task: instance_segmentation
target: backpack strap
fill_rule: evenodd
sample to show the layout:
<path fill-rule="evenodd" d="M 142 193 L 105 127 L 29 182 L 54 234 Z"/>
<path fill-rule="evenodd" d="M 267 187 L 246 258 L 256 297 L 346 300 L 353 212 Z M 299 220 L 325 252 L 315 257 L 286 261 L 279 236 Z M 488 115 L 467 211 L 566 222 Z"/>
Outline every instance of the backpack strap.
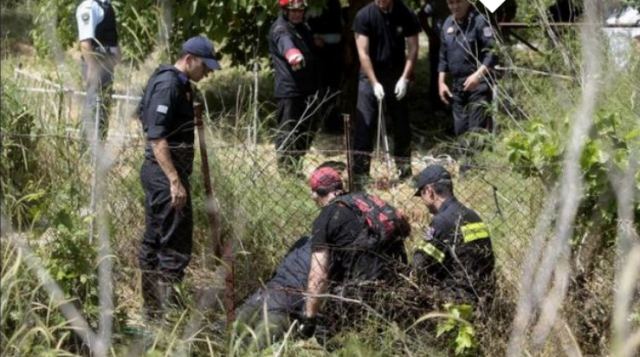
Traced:
<path fill-rule="evenodd" d="M 389 235 L 394 231 L 394 221 L 399 217 L 396 209 L 378 197 L 364 193 L 356 193 L 341 196 L 337 198 L 335 202 L 348 207 L 356 213 L 362 220 L 371 233 L 379 236 L 381 242 L 392 239 Z"/>

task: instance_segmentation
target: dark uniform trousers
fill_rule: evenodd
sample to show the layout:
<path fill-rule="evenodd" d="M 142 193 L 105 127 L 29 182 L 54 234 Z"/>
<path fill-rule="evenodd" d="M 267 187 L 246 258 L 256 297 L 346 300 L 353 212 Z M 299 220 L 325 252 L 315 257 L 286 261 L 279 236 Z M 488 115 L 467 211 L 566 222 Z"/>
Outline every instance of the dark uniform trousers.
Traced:
<path fill-rule="evenodd" d="M 305 299 L 303 293 L 306 289 L 306 284 L 311 261 L 311 245 L 308 237 L 302 237 L 294 244 L 285 256 L 268 282 L 256 292 L 243 302 L 238 310 L 236 328 L 237 334 L 242 341 L 244 346 L 249 346 L 253 343 L 261 350 L 274 341 L 283 337 L 294 320 L 300 318 L 304 307 Z M 253 330 L 256 340 L 251 342 L 251 335 L 246 329 Z"/>
<path fill-rule="evenodd" d="M 258 349 L 263 349 L 275 341 L 281 339 L 287 331 L 293 321 L 300 316 L 304 302 L 304 296 L 300 292 L 294 293 L 285 287 L 278 286 L 277 284 L 267 284 L 266 288 L 261 289 L 249 297 L 241 306 L 238 310 L 236 331 L 242 340 L 244 346 L 248 346 L 252 344 L 251 339 L 251 335 L 246 329 L 251 329 L 255 335 L 255 339 L 253 342 Z"/>
<path fill-rule="evenodd" d="M 284 172 L 293 174 L 300 171 L 300 166 L 302 158 L 311 145 L 317 126 L 317 115 L 312 115 L 316 109 L 317 102 L 311 105 L 310 96 L 302 96 L 279 98 L 278 103 L 278 126 L 275 143 L 276 149 L 278 153 L 278 166 Z"/>
<path fill-rule="evenodd" d="M 489 106 L 492 99 L 492 92 L 490 87 L 486 82 L 482 82 L 472 91 L 463 91 L 463 85 L 466 78 L 454 78 L 453 83 L 452 92 L 453 96 L 452 101 L 452 108 L 454 120 L 454 127 L 455 135 L 459 136 L 469 131 L 476 131 L 483 130 L 492 131 L 493 124 Z"/>
<path fill-rule="evenodd" d="M 178 211 L 171 206 L 170 184 L 166 176 L 158 164 L 145 158 L 141 171 L 141 179 L 143 188 L 145 192 L 145 221 L 146 227 L 139 253 L 139 264 L 142 271 L 142 291 L 145 302 L 151 310 L 159 310 L 164 297 L 156 294 L 164 294 L 156 288 L 156 281 L 170 285 L 181 281 L 184 275 L 184 271 L 190 260 L 192 248 L 192 234 L 193 226 L 192 207 L 188 177 L 181 177 L 181 181 L 188 193 L 187 201 L 184 207 Z"/>
<path fill-rule="evenodd" d="M 365 178 L 369 173 L 372 152 L 374 147 L 378 123 L 378 101 L 373 92 L 373 88 L 366 76 L 361 73 L 359 81 L 356 120 L 353 135 L 354 165 L 353 170 L 355 177 Z M 411 175 L 410 163 L 411 151 L 411 129 L 408 116 L 408 108 L 406 97 L 398 101 L 394 94 L 395 85 L 400 75 L 392 75 L 386 76 L 382 75 L 377 78 L 383 86 L 385 93 L 384 102 L 387 114 L 385 121 L 387 129 L 393 131 L 393 153 L 397 167 L 400 171 L 400 179 Z"/>

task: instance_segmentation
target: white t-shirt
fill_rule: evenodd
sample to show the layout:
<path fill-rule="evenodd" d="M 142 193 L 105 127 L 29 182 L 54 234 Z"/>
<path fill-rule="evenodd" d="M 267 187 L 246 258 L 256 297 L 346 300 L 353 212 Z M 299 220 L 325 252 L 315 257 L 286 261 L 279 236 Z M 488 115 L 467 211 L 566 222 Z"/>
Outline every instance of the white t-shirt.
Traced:
<path fill-rule="evenodd" d="M 85 0 L 77 7 L 76 16 L 78 27 L 78 37 L 79 41 L 91 39 L 95 39 L 95 30 L 97 26 L 104 18 L 104 9 L 94 0 Z"/>

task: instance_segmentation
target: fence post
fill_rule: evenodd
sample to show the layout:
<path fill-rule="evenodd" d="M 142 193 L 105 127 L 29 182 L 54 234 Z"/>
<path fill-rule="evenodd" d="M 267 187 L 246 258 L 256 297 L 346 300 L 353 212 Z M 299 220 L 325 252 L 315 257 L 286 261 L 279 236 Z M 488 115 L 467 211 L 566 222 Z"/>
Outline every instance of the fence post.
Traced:
<path fill-rule="evenodd" d="M 230 238 L 222 246 L 220 231 L 220 217 L 219 208 L 213 195 L 208 160 L 208 155 L 206 149 L 204 127 L 202 119 L 203 104 L 199 102 L 194 102 L 194 113 L 195 123 L 198 133 L 199 146 L 201 154 L 201 160 L 203 179 L 207 204 L 206 209 L 209 221 L 214 248 L 214 256 L 222 258 L 226 273 L 225 276 L 225 288 L 223 302 L 226 312 L 227 326 L 231 325 L 235 318 L 235 280 L 234 267 L 233 242 Z"/>
<path fill-rule="evenodd" d="M 343 113 L 344 129 L 344 141 L 346 157 L 347 165 L 348 182 L 347 183 L 348 187 L 347 188 L 350 192 L 353 188 L 353 176 L 351 154 L 351 131 L 350 114 Z"/>
<path fill-rule="evenodd" d="M 195 123 L 198 134 L 199 147 L 201 156 L 201 167 L 206 199 L 206 203 L 205 207 L 209 221 L 214 252 L 215 257 L 221 257 L 222 246 L 221 244 L 219 211 L 213 193 L 209 168 L 208 156 L 206 148 L 204 128 L 202 118 L 203 104 L 199 102 L 194 102 L 194 113 Z"/>
<path fill-rule="evenodd" d="M 93 170 L 92 175 L 91 193 L 90 206 L 90 212 L 91 216 L 89 230 L 89 242 L 93 243 L 93 238 L 96 210 L 96 195 L 98 175 L 98 150 L 100 131 L 100 118 L 101 106 L 102 104 L 100 95 L 96 95 L 94 132 L 92 139 L 86 138 L 90 140 L 92 156 L 92 166 Z"/>

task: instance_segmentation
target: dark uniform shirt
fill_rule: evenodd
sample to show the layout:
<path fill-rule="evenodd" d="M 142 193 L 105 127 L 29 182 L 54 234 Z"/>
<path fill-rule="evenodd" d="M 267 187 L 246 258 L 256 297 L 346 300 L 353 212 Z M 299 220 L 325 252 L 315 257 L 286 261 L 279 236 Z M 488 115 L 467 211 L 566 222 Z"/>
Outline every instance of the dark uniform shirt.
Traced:
<path fill-rule="evenodd" d="M 269 44 L 269 50 L 275 75 L 275 83 L 274 96 L 277 98 L 288 98 L 292 97 L 312 94 L 317 90 L 318 78 L 318 74 L 315 56 L 313 52 L 314 47 L 313 36 L 310 29 L 306 23 L 302 23 L 295 26 L 284 18 L 285 17 L 281 14 L 271 27 L 268 40 Z M 292 48 L 296 48 L 301 52 L 304 57 L 304 67 L 298 70 L 294 71 L 285 57 L 286 52 Z"/>
<path fill-rule="evenodd" d="M 173 66 L 167 65 L 161 65 L 152 75 L 148 82 L 139 106 L 139 117 L 142 122 L 144 131 L 148 140 L 166 139 L 169 145 L 172 161 L 178 172 L 183 178 L 191 174 L 194 155 L 194 127 L 193 94 L 192 88 L 186 75 Z M 145 151 L 145 159 L 156 162 L 150 143 L 148 142 Z"/>
<path fill-rule="evenodd" d="M 419 270 L 425 271 L 430 275 L 443 282 L 449 288 L 461 288 L 469 296 L 477 296 L 485 294 L 493 281 L 494 257 L 488 229 L 476 212 L 466 207 L 455 198 L 450 198 L 442 204 L 426 232 L 425 240 L 420 240 L 414 260 Z"/>
<path fill-rule="evenodd" d="M 267 285 L 271 284 L 283 287 L 298 289 L 300 291 L 305 291 L 307 283 L 310 266 L 311 246 L 311 240 L 307 237 L 302 237 L 292 246 L 276 269 L 272 277 Z"/>
<path fill-rule="evenodd" d="M 325 7 L 322 12 L 322 13 L 315 17 L 310 17 L 308 20 L 309 25 L 314 34 L 341 34 L 343 25 L 342 10 L 341 4 L 339 0 L 328 0 Z"/>
<path fill-rule="evenodd" d="M 313 223 L 312 234 L 312 250 L 325 248 L 330 250 L 330 264 L 329 279 L 334 282 L 340 282 L 353 279 L 358 280 L 373 280 L 383 278 L 388 271 L 390 258 L 401 261 L 406 257 L 404 251 L 404 243 L 399 241 L 391 246 L 379 246 L 385 251 L 372 250 L 370 246 L 361 245 L 357 242 L 366 241 L 362 236 L 370 233 L 362 215 L 338 202 L 334 201 L 323 208 L 320 214 Z"/>
<path fill-rule="evenodd" d="M 116 26 L 116 22 L 115 13 L 113 8 L 110 2 L 106 3 L 99 1 L 97 2 L 104 11 L 104 17 L 102 21 L 96 26 L 95 31 L 95 36 L 94 45 L 99 45 L 107 47 L 114 47 L 118 46 L 118 36 Z"/>
<path fill-rule="evenodd" d="M 482 65 L 484 65 L 491 69 L 497 64 L 497 57 L 492 51 L 495 41 L 493 30 L 484 17 L 479 14 L 474 10 L 471 10 L 465 20 L 461 23 L 456 22 L 452 16 L 447 17 L 442 29 L 442 45 L 440 49 L 440 57 L 438 71 L 443 72 L 451 73 L 454 79 L 465 78 L 472 74 Z"/>
<path fill-rule="evenodd" d="M 353 26 L 353 32 L 364 35 L 369 38 L 369 53 L 373 66 L 375 72 L 377 76 L 387 70 L 402 71 L 404 68 L 406 59 L 405 48 L 405 38 L 417 35 L 421 30 L 420 25 L 415 14 L 400 0 L 395 0 L 392 8 L 390 12 L 384 12 L 373 2 L 364 7 L 357 14 Z"/>

